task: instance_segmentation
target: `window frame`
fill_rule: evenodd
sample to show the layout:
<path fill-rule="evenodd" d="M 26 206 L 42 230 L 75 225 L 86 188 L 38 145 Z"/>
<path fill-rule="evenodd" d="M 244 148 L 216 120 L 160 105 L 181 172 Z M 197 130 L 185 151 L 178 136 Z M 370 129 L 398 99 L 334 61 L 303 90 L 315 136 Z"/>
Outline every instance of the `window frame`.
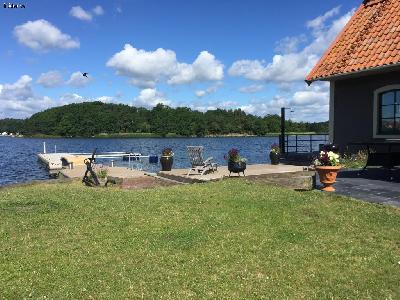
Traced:
<path fill-rule="evenodd" d="M 374 101 L 373 124 L 373 138 L 382 138 L 395 139 L 400 138 L 400 133 L 387 134 L 385 133 L 380 133 L 380 129 L 381 123 L 382 120 L 381 115 L 382 108 L 380 104 L 381 102 L 381 98 L 382 94 L 392 91 L 395 91 L 395 98 L 396 96 L 396 92 L 400 94 L 400 84 L 396 85 L 391 85 L 383 87 L 374 91 Z M 393 118 L 394 121 L 396 118 L 396 114 Z M 393 106 L 395 107 L 395 103 Z"/>

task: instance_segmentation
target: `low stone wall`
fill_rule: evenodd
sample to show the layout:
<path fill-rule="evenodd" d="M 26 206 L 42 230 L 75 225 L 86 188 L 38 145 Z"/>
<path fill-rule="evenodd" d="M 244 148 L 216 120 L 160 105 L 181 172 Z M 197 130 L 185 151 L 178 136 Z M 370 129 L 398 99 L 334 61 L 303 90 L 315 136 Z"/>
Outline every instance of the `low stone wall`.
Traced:
<path fill-rule="evenodd" d="M 291 189 L 298 190 L 313 190 L 316 185 L 315 172 L 307 171 L 301 172 L 296 172 L 276 174 L 269 174 L 253 176 L 247 176 L 246 179 L 255 182 L 260 182 L 277 185 Z"/>

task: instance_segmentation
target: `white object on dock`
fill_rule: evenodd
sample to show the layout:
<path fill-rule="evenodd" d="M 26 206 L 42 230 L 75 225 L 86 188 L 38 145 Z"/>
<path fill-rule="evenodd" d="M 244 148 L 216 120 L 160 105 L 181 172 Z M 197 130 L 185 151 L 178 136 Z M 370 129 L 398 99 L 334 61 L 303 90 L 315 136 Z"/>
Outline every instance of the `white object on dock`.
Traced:
<path fill-rule="evenodd" d="M 77 165 L 84 165 L 83 160 L 84 162 L 84 159 L 89 157 L 89 155 L 72 155 L 69 153 L 40 153 L 42 154 L 38 154 L 38 157 L 41 162 L 46 165 L 46 167 L 50 170 L 58 170 L 63 169 L 64 166 L 68 166 L 72 168 Z M 64 160 L 64 165 L 63 163 Z"/>
<path fill-rule="evenodd" d="M 46 165 L 49 170 L 58 170 L 63 168 L 62 163 L 61 156 L 64 154 L 60 153 L 52 153 L 46 154 L 48 153 L 41 153 L 43 154 L 38 154 L 38 157 L 40 161 Z"/>
<path fill-rule="evenodd" d="M 83 165 L 83 159 L 91 157 L 92 153 L 46 153 L 46 142 L 43 142 L 43 147 L 44 153 L 37 154 L 39 159 L 49 170 L 60 170 L 64 167 L 68 167 L 72 169 L 75 166 L 79 165 Z M 95 154 L 95 158 L 112 159 L 111 165 L 112 163 L 113 167 L 115 162 L 114 160 L 119 158 L 120 159 L 128 156 L 130 161 L 131 158 L 148 158 L 148 155 L 142 155 L 138 154 L 132 155 L 128 154 L 125 152 L 105 152 L 101 153 Z"/>

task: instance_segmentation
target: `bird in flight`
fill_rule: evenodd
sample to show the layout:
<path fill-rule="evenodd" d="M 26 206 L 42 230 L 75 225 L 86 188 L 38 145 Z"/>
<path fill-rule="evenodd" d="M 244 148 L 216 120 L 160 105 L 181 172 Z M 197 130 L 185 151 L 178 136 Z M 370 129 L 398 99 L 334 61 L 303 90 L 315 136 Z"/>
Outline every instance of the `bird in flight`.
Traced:
<path fill-rule="evenodd" d="M 88 78 L 87 74 L 88 76 L 88 73 L 86 72 L 81 74 L 83 75 L 83 76 Z"/>

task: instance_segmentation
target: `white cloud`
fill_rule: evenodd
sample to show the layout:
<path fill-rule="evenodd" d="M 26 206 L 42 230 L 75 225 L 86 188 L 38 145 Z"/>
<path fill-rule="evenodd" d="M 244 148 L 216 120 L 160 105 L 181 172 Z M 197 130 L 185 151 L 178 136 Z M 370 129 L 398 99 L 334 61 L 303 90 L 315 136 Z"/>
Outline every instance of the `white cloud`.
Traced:
<path fill-rule="evenodd" d="M 306 42 L 307 40 L 306 36 L 303 34 L 299 36 L 290 37 L 286 37 L 276 43 L 276 46 L 275 51 L 279 53 L 287 54 L 290 53 L 297 52 L 300 45 Z"/>
<path fill-rule="evenodd" d="M 14 83 L 10 84 L 6 83 L 7 84 L 0 85 L 0 116 L 2 118 L 6 117 L 23 118 L 29 116 L 34 113 L 54 105 L 54 102 L 48 97 L 44 96 L 38 96 L 34 94 L 31 86 L 32 78 L 27 75 L 23 75 Z"/>
<path fill-rule="evenodd" d="M 274 55 L 271 62 L 268 63 L 264 60 L 239 60 L 233 63 L 229 70 L 230 76 L 241 76 L 250 80 L 256 81 L 273 82 L 278 83 L 287 82 L 302 81 L 318 60 L 322 53 L 329 45 L 349 20 L 354 12 L 353 10 L 335 20 L 328 27 L 325 23 L 332 17 L 338 13 L 339 8 L 335 8 L 322 16 L 308 22 L 308 27 L 313 29 L 314 40 L 300 51 L 295 51 L 290 53 L 278 54 Z M 287 38 L 286 42 L 297 43 L 292 41 L 294 38 Z M 291 47 L 297 49 L 292 45 L 287 46 L 282 50 L 287 50 Z"/>
<path fill-rule="evenodd" d="M 224 67 L 222 63 L 216 59 L 214 55 L 206 51 L 202 51 L 196 59 L 192 64 L 178 63 L 176 67 L 177 72 L 168 80 L 168 84 L 180 84 L 189 83 L 197 81 L 217 81 L 223 79 L 223 69 Z"/>
<path fill-rule="evenodd" d="M 92 9 L 94 10 L 92 10 L 94 14 L 100 16 L 98 15 L 103 15 L 104 13 L 104 9 L 99 5 L 97 5 L 97 6 Z"/>
<path fill-rule="evenodd" d="M 49 22 L 43 19 L 33 21 L 29 21 L 21 25 L 16 26 L 13 31 L 14 35 L 20 43 L 32 49 L 41 51 L 45 51 L 56 48 L 65 49 L 79 48 L 80 44 L 78 40 L 72 38 L 68 35 L 63 33 L 56 27 Z"/>
<path fill-rule="evenodd" d="M 113 55 L 108 61 L 106 65 L 115 69 L 118 75 L 125 76 L 131 78 L 133 84 L 142 87 L 153 87 L 157 81 L 164 77 L 167 77 L 176 66 L 176 56 L 173 51 L 160 48 L 154 51 L 146 51 L 141 49 L 137 49 L 126 43 L 123 50 Z"/>
<path fill-rule="evenodd" d="M 196 92 L 195 90 L 195 95 L 200 98 L 206 95 L 206 91 L 204 90 L 197 90 Z"/>
<path fill-rule="evenodd" d="M 223 66 L 213 55 L 206 51 L 202 51 L 192 64 L 182 63 L 177 61 L 175 52 L 171 50 L 167 50 L 160 48 L 154 51 L 149 51 L 135 48 L 127 43 L 122 50 L 111 57 L 106 64 L 107 66 L 115 69 L 117 74 L 123 76 L 130 78 L 130 82 L 134 85 L 141 87 L 154 87 L 157 82 L 163 81 L 169 84 L 181 84 L 194 82 L 222 80 L 223 76 Z"/>
<path fill-rule="evenodd" d="M 211 86 L 204 90 L 199 90 L 195 91 L 195 95 L 200 98 L 206 96 L 204 95 L 215 93 L 218 89 L 218 88 L 222 86 L 224 84 L 221 82 L 219 82 Z"/>
<path fill-rule="evenodd" d="M 330 10 L 323 15 L 319 16 L 316 18 L 307 22 L 307 27 L 312 29 L 315 30 L 321 30 L 325 25 L 326 21 L 340 13 L 341 6 L 338 6 Z"/>
<path fill-rule="evenodd" d="M 71 8 L 69 13 L 71 16 L 83 21 L 87 21 L 89 22 L 93 20 L 93 15 L 98 16 L 100 16 L 104 14 L 104 10 L 100 5 L 96 5 L 91 11 L 83 9 L 81 6 L 74 6 Z"/>
<path fill-rule="evenodd" d="M 75 6 L 71 8 L 70 12 L 69 12 L 71 16 L 76 18 L 80 20 L 87 21 L 91 21 L 93 17 L 92 17 L 91 13 L 83 9 L 83 8 L 79 6 Z"/>
<path fill-rule="evenodd" d="M 354 9 L 332 20 L 333 17 L 339 15 L 341 7 L 337 7 L 312 20 L 307 22 L 307 27 L 311 30 L 310 35 L 313 39 L 300 50 L 298 50 L 299 46 L 305 42 L 304 36 L 286 38 L 280 41 L 276 50 L 281 52 L 273 56 L 271 63 L 264 60 L 240 60 L 233 63 L 229 70 L 230 76 L 241 76 L 252 81 L 265 82 L 271 82 L 278 85 L 279 91 L 282 95 L 277 95 L 271 99 L 254 99 L 248 105 L 244 105 L 243 109 L 248 112 L 262 115 L 270 113 L 279 113 L 280 106 L 290 106 L 294 108 L 295 112 L 292 117 L 297 120 L 320 121 L 324 121 L 328 119 L 329 104 L 329 84 L 325 83 L 314 83 L 311 87 L 307 87 L 304 82 L 306 76 L 327 48 L 354 14 Z"/>
<path fill-rule="evenodd" d="M 315 54 L 291 53 L 292 54 L 278 55 L 274 55 L 272 63 L 265 64 L 265 61 L 253 60 L 241 60 L 234 62 L 229 71 L 230 76 L 242 76 L 250 80 L 256 81 L 277 82 L 287 82 L 298 81 L 304 79 L 307 73 L 316 63 L 319 57 Z"/>
<path fill-rule="evenodd" d="M 213 101 L 202 104 L 196 103 L 186 104 L 185 106 L 198 111 L 205 112 L 209 110 L 224 109 L 236 109 L 238 106 L 238 102 L 230 100 L 225 100 L 227 101 L 217 101 L 219 102 Z"/>
<path fill-rule="evenodd" d="M 88 98 L 75 93 L 70 93 L 62 95 L 59 99 L 57 105 L 65 105 L 73 103 L 91 102 L 95 101 L 99 101 L 105 103 L 115 103 L 117 102 L 115 98 L 111 96 L 101 96 L 94 98 Z"/>
<path fill-rule="evenodd" d="M 98 101 L 105 103 L 117 103 L 116 99 L 114 97 L 110 96 L 99 96 L 101 97 L 97 97 L 93 100 Z"/>
<path fill-rule="evenodd" d="M 240 108 L 247 113 L 255 115 L 263 116 L 269 114 L 279 114 L 280 112 L 280 108 L 283 107 L 287 106 L 288 102 L 286 98 L 282 96 L 278 95 L 277 95 L 270 99 L 271 100 L 265 99 L 254 99 L 248 104 L 242 105 Z"/>
<path fill-rule="evenodd" d="M 329 92 L 327 91 L 302 90 L 301 90 L 294 93 L 292 102 L 291 103 L 292 106 L 304 106 L 318 104 L 327 105 L 329 102 Z"/>
<path fill-rule="evenodd" d="M 74 93 L 63 94 L 59 99 L 59 105 L 65 105 L 73 103 L 80 103 L 85 102 L 90 100 L 78 94 Z"/>
<path fill-rule="evenodd" d="M 46 88 L 51 88 L 61 86 L 63 83 L 63 79 L 61 73 L 58 71 L 48 71 L 50 72 L 43 73 L 40 75 L 36 82 L 36 83 L 41 85 Z"/>
<path fill-rule="evenodd" d="M 0 119 L 5 118 L 25 118 L 30 116 L 35 113 L 52 107 L 70 104 L 73 103 L 78 103 L 94 101 L 100 101 L 106 103 L 115 103 L 119 102 L 116 97 L 108 96 L 101 96 L 94 98 L 88 98 L 75 93 L 65 94 L 61 96 L 56 100 L 46 96 L 42 96 L 35 94 L 32 88 L 32 78 L 28 75 L 23 75 L 16 82 L 9 84 L 11 83 L 0 84 Z"/>
<path fill-rule="evenodd" d="M 314 37 L 314 39 L 311 44 L 310 44 L 302 51 L 305 53 L 315 53 L 320 57 L 348 22 L 354 13 L 356 9 L 353 9 L 348 12 L 342 16 L 332 21 L 328 27 L 326 24 L 321 25 L 318 29 L 314 29 L 312 33 Z"/>
<path fill-rule="evenodd" d="M 146 88 L 146 89 L 141 90 L 139 95 L 134 99 L 133 104 L 134 106 L 145 107 L 153 107 L 160 103 L 162 104 L 169 105 L 171 102 L 165 98 L 163 94 L 159 92 L 155 89 L 150 88 Z"/>
<path fill-rule="evenodd" d="M 242 93 L 256 93 L 260 91 L 264 88 L 264 86 L 259 84 L 251 84 L 253 85 L 243 86 L 245 87 L 240 87 L 239 90 Z"/>
<path fill-rule="evenodd" d="M 240 108 L 248 113 L 263 116 L 269 114 L 280 114 L 281 107 L 289 107 L 293 109 L 293 113 L 288 112 L 288 118 L 298 121 L 308 121 L 312 122 L 325 121 L 328 119 L 329 107 L 329 83 L 317 83 L 309 87 L 304 85 L 303 85 L 290 95 L 282 96 L 284 95 L 277 95 L 268 100 L 268 98 L 254 99 L 248 104 L 242 105 Z"/>
<path fill-rule="evenodd" d="M 82 72 L 78 71 L 73 73 L 72 73 L 69 80 L 68 79 L 67 84 L 76 87 L 84 87 L 88 85 L 93 80 L 91 76 L 86 77 L 82 75 Z"/>

